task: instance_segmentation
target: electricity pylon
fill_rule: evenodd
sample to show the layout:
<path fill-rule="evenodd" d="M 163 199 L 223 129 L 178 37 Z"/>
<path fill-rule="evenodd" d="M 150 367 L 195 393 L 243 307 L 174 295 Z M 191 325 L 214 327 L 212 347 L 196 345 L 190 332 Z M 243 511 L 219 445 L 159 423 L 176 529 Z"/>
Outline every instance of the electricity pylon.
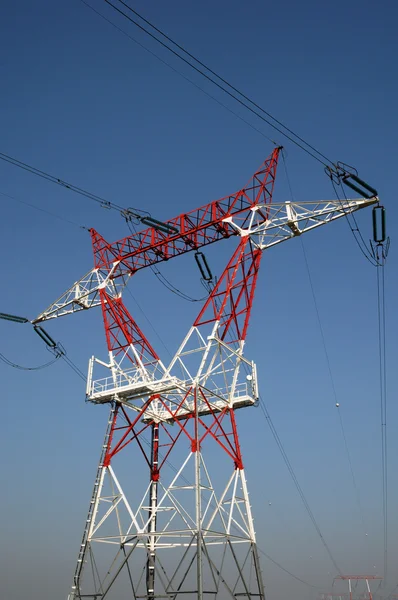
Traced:
<path fill-rule="evenodd" d="M 317 600 L 350 600 L 350 597 L 348 593 L 339 593 L 335 591 L 333 592 L 322 592 L 318 594 L 318 596 Z"/>
<path fill-rule="evenodd" d="M 210 597 L 218 600 L 264 598 L 264 588 L 256 545 L 256 538 L 235 417 L 236 410 L 256 405 L 258 398 L 256 365 L 244 356 L 244 348 L 261 259 L 265 249 L 377 202 L 377 197 L 353 200 L 273 203 L 272 198 L 279 153 L 278 147 L 244 187 L 232 195 L 110 244 L 94 230 L 90 230 L 94 254 L 94 268 L 37 318 L 35 323 L 98 306 L 102 308 L 109 357 L 107 361 L 92 357 L 89 364 L 86 394 L 90 402 L 110 405 L 110 413 L 69 600 L 110 598 L 181 599 Z M 237 237 L 239 242 L 231 258 L 169 365 L 165 365 L 122 302 L 122 291 L 129 278 L 141 269 L 231 237 Z"/>
<path fill-rule="evenodd" d="M 334 581 L 339 580 L 348 581 L 349 599 L 353 600 L 352 581 L 365 581 L 366 588 L 366 592 L 365 592 L 363 597 L 369 600 L 373 600 L 373 597 L 370 586 L 369 581 L 377 580 L 382 581 L 383 579 L 382 577 L 371 575 L 343 575 L 336 577 Z"/>

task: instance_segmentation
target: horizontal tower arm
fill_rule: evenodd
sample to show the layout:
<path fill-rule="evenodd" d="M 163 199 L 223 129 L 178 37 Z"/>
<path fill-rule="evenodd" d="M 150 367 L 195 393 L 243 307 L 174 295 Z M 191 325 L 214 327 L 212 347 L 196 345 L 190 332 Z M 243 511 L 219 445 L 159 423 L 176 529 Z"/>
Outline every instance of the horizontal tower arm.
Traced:
<path fill-rule="evenodd" d="M 254 245 L 263 250 L 285 241 L 376 203 L 380 200 L 376 197 L 371 199 L 333 200 L 276 203 L 268 204 L 260 202 L 250 208 L 244 222 L 235 216 L 228 216 L 221 220 L 221 225 L 228 225 L 228 237 L 233 235 L 242 236 L 250 236 Z M 132 273 L 126 266 L 120 268 L 120 254 L 118 260 L 115 256 L 110 268 L 95 268 L 72 286 L 64 295 L 37 317 L 34 322 L 38 322 L 100 305 L 98 290 L 105 287 L 113 295 L 120 295 L 123 288 Z M 174 252 L 168 251 L 161 254 L 153 250 L 149 253 L 145 249 L 141 253 L 137 250 L 133 256 L 129 256 L 127 260 L 143 264 L 135 270 L 166 260 L 195 248 L 188 245 L 182 252 Z M 178 246 L 173 236 L 169 236 L 171 248 L 175 250 Z M 268 218 L 263 218 L 266 211 Z M 207 238 L 203 237 L 204 246 Z M 184 244 L 183 239 L 178 242 Z"/>
<path fill-rule="evenodd" d="M 243 228 L 236 224 L 232 218 L 227 219 L 230 224 L 240 236 L 250 236 L 254 245 L 263 250 L 302 234 L 359 210 L 379 202 L 378 196 L 370 199 L 334 200 L 273 203 L 268 209 L 268 219 L 263 221 L 254 217 L 249 227 Z M 260 211 L 264 208 L 260 205 L 253 210 L 254 215 L 258 209 Z"/>
<path fill-rule="evenodd" d="M 251 209 L 261 203 L 263 209 L 257 213 L 259 218 L 266 220 L 274 186 L 277 165 L 280 148 L 276 148 L 250 180 L 247 185 L 236 193 L 174 218 L 164 223 L 173 233 L 163 233 L 159 228 L 151 227 L 113 243 L 109 243 L 95 230 L 91 229 L 95 268 L 78 281 L 55 302 L 37 317 L 33 322 L 38 322 L 90 308 L 100 305 L 98 290 L 105 287 L 108 293 L 115 297 L 120 294 L 129 277 L 138 270 L 200 248 L 206 245 L 237 235 L 237 231 L 226 222 L 225 218 L 232 215 L 237 223 L 243 227 L 249 224 L 251 216 Z"/>
<path fill-rule="evenodd" d="M 170 229 L 173 233 L 165 233 L 159 229 L 152 227 L 129 236 L 113 243 L 108 243 L 95 231 L 91 230 L 96 268 L 109 268 L 117 262 L 113 279 L 125 273 L 134 273 L 141 269 L 230 237 L 238 234 L 226 219 L 230 217 L 243 228 L 249 226 L 253 209 L 261 205 L 257 212 L 262 223 L 267 219 L 274 185 L 279 151 L 278 147 L 253 176 L 244 188 L 231 195 L 164 222 L 165 227 Z"/>

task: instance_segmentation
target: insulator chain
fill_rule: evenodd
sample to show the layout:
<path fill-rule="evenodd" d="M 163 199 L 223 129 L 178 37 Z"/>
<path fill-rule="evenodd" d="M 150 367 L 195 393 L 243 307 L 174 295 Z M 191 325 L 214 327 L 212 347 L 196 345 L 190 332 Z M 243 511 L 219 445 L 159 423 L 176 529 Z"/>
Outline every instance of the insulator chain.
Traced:
<path fill-rule="evenodd" d="M 326 165 L 325 170 L 326 173 L 335 184 L 339 185 L 343 183 L 350 188 L 360 194 L 360 196 L 369 199 L 379 196 L 377 190 L 358 177 L 358 171 L 353 167 L 340 161 L 331 167 Z"/>
<path fill-rule="evenodd" d="M 373 238 L 370 242 L 372 253 L 375 259 L 379 265 L 383 265 L 387 257 L 390 245 L 390 238 L 386 234 L 386 211 L 384 206 L 379 205 L 374 207 L 372 212 L 373 232 Z"/>
<path fill-rule="evenodd" d="M 50 351 L 58 358 L 66 355 L 65 349 L 63 347 L 60 343 L 55 341 L 44 329 L 44 328 L 38 325 L 34 325 L 34 330 L 44 342 L 46 345 L 48 350 Z"/>
<path fill-rule="evenodd" d="M 326 165 L 325 171 L 331 180 L 333 184 L 338 185 L 344 184 L 355 192 L 359 193 L 361 197 L 368 199 L 378 198 L 378 191 L 358 176 L 358 171 L 353 167 L 345 163 L 339 161 L 331 167 Z M 390 239 L 386 234 L 386 211 L 384 206 L 378 203 L 373 209 L 372 217 L 373 233 L 373 240 L 370 240 L 370 253 L 376 262 L 376 266 L 383 266 L 387 257 L 390 245 Z"/>

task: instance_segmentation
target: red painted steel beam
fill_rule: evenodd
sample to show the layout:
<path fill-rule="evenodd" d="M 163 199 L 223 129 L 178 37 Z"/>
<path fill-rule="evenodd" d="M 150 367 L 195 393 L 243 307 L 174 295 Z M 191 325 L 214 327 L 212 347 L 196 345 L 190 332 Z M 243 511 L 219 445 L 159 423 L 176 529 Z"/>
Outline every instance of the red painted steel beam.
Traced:
<path fill-rule="evenodd" d="M 96 268 L 110 268 L 115 261 L 120 261 L 120 265 L 115 270 L 113 277 L 116 278 L 126 272 L 133 273 L 141 269 L 238 234 L 236 230 L 223 220 L 227 217 L 238 217 L 242 228 L 246 226 L 251 216 L 251 209 L 259 204 L 267 205 L 271 203 L 280 148 L 276 148 L 264 162 L 261 168 L 255 173 L 246 186 L 234 194 L 212 202 L 199 208 L 164 222 L 168 225 L 176 229 L 179 233 L 166 234 L 152 227 L 110 244 L 94 229 L 90 230 L 92 241 Z M 268 217 L 268 212 L 265 208 L 256 214 L 265 221 Z"/>

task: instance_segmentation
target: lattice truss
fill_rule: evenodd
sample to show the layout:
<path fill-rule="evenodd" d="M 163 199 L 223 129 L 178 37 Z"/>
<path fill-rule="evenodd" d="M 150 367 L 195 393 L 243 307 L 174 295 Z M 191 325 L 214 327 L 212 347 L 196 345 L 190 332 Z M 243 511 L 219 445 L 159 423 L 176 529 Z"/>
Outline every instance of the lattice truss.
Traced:
<path fill-rule="evenodd" d="M 166 222 L 170 227 L 170 234 L 151 227 L 111 244 L 95 231 L 91 230 L 95 267 L 40 315 L 35 323 L 101 305 L 109 356 L 107 361 L 92 357 L 89 363 L 86 397 L 93 403 L 110 405 L 110 415 L 69 600 L 81 599 L 164 598 L 171 599 L 208 597 L 213 599 L 264 598 L 264 589 L 256 546 L 256 541 L 235 417 L 235 410 L 256 404 L 258 397 L 256 366 L 243 352 L 261 259 L 265 249 L 377 202 L 378 198 L 338 201 L 272 203 L 279 149 L 275 149 L 244 188 L 233 194 Z M 238 238 L 238 244 L 231 258 L 169 365 L 164 364 L 123 303 L 122 292 L 129 278 L 139 270 L 230 237 Z M 93 378 L 98 369 L 102 376 Z"/>

